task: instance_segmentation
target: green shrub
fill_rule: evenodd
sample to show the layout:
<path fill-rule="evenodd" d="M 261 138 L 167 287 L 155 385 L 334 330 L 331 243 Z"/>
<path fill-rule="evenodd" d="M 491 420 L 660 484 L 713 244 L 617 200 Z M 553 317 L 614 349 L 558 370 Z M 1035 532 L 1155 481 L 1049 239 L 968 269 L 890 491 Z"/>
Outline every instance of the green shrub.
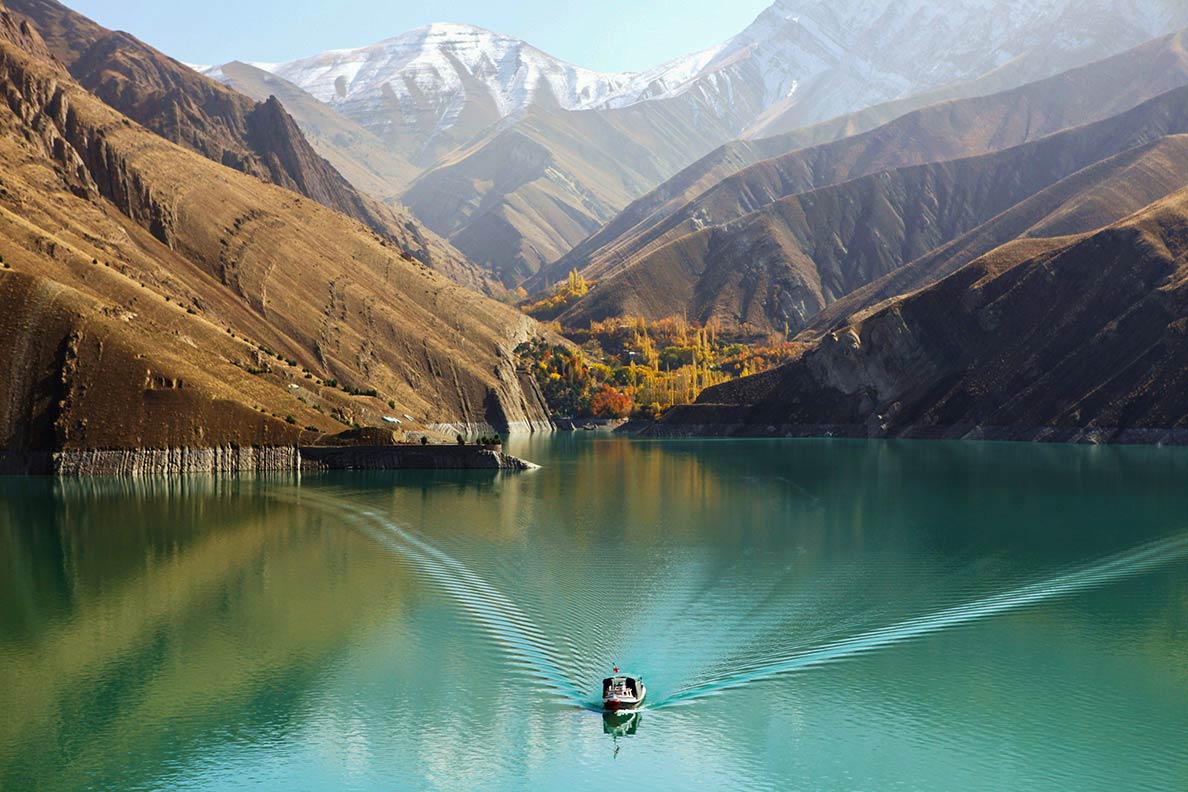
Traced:
<path fill-rule="evenodd" d="M 423 436 L 420 438 L 420 442 L 422 446 L 426 446 L 430 443 L 427 436 Z"/>
<path fill-rule="evenodd" d="M 459 433 L 456 438 L 457 443 L 460 447 L 465 445 L 465 441 L 464 437 Z"/>
<path fill-rule="evenodd" d="M 288 414 L 285 419 L 286 423 L 294 426 L 297 422 L 294 416 Z"/>

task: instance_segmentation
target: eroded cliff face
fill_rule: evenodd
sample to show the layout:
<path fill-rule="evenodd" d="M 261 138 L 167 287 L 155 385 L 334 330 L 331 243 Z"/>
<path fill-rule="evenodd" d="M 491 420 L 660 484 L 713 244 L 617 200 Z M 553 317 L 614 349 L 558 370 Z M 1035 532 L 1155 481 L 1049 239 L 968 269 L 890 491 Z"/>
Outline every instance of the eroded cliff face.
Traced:
<path fill-rule="evenodd" d="M 116 310 L 58 281 L 0 269 L 0 329 L 6 342 L 0 346 L 0 370 L 6 375 L 0 410 L 0 448 L 21 453 L 72 451 L 273 446 L 296 446 L 303 429 L 252 408 L 223 380 L 223 372 L 186 363 L 187 353 L 210 366 L 213 357 L 194 348 L 195 339 L 153 337 L 133 313 Z M 80 453 L 73 464 L 87 466 L 91 457 Z M 166 453 L 161 464 L 183 463 L 185 454 L 171 461 Z"/>

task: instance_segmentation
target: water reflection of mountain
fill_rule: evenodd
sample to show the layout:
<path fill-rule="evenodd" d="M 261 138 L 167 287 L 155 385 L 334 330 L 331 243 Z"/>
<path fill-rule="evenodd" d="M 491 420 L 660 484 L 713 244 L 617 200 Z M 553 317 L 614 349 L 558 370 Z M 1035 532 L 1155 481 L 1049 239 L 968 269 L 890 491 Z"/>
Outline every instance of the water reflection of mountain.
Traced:
<path fill-rule="evenodd" d="M 367 625 L 397 617 L 411 580 L 357 533 L 342 530 L 323 514 L 268 495 L 278 484 L 260 479 L 189 479 L 124 482 L 0 480 L 6 497 L 0 497 L 0 557 L 6 562 L 0 585 L 0 693 L 7 716 L 0 720 L 0 789 L 136 788 L 155 784 L 186 759 L 240 733 L 283 735 L 298 722 L 305 694 L 333 656 Z M 132 749 L 140 761 L 127 761 Z"/>
<path fill-rule="evenodd" d="M 522 476 L 368 475 L 84 482 L 0 478 L 0 789 L 236 788 L 262 777 L 270 788 L 381 788 L 410 769 L 444 788 L 470 788 L 477 777 L 503 779 L 507 788 L 583 788 L 576 774 L 615 781 L 654 760 L 671 788 L 788 786 L 793 779 L 831 773 L 828 758 L 840 745 L 869 788 L 882 788 L 887 757 L 861 748 L 881 739 L 917 764 L 958 752 L 929 779 L 945 779 L 982 755 L 979 739 L 1009 747 L 1021 775 L 1037 760 L 1069 774 L 1094 761 L 1098 778 L 1114 778 L 1121 757 L 1140 757 L 1149 788 L 1170 788 L 1155 752 L 1181 759 L 1173 734 L 1184 705 L 1183 623 L 1187 581 L 1183 561 L 1059 588 L 1062 577 L 1177 527 L 1188 504 L 1188 457 L 1179 451 L 989 445 L 965 450 L 946 443 L 655 442 L 552 438 L 530 454 L 546 467 Z M 648 728 L 636 712 L 597 721 L 556 696 L 551 673 L 576 689 L 585 703 L 613 662 L 627 665 L 649 679 Z M 1044 754 L 1072 724 L 1114 723 L 1109 734 L 1085 726 L 1076 756 Z M 1023 591 L 1001 609 L 995 596 Z M 1051 583 L 1037 598 L 1024 587 Z"/>

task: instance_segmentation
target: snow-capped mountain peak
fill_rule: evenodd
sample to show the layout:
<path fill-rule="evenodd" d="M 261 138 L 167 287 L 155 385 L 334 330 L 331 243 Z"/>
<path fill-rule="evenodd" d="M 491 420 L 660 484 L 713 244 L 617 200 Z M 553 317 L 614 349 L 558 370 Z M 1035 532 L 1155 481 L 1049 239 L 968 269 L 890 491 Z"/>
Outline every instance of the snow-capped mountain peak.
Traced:
<path fill-rule="evenodd" d="M 1032 78 L 1115 52 L 1188 23 L 1188 9 L 1182 0 L 776 0 L 749 27 L 723 43 L 639 73 L 605 73 L 579 67 L 549 55 L 516 38 L 465 24 L 435 23 L 363 48 L 329 51 L 285 64 L 255 64 L 292 82 L 383 136 L 412 139 L 429 148 L 460 144 L 495 123 L 539 105 L 571 110 L 614 109 L 680 96 L 737 134 L 752 130 L 755 121 L 782 113 L 789 123 L 812 123 L 882 102 L 978 77 L 1030 56 L 1036 74 L 1019 69 L 1021 77 Z"/>
<path fill-rule="evenodd" d="M 477 86 L 486 87 L 502 118 L 531 106 L 545 88 L 564 109 L 579 109 L 600 104 L 618 91 L 630 75 L 600 73 L 558 60 L 518 39 L 473 26 L 453 23 L 435 23 L 364 48 L 331 51 L 285 64 L 254 64 L 293 82 L 327 103 L 349 102 L 382 93 L 402 106 L 436 98 L 448 106 L 452 99 Z"/>

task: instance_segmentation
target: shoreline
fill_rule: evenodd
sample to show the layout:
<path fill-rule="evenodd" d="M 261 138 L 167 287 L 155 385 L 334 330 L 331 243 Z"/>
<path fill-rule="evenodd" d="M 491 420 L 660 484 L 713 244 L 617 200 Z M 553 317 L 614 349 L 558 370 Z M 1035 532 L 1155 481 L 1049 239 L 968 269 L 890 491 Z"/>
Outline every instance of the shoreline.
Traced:
<path fill-rule="evenodd" d="M 479 446 L 433 445 L 408 445 L 386 446 L 343 446 L 329 447 L 269 446 L 151 449 L 74 449 L 34 452 L 0 452 L 0 475 L 46 475 L 70 478 L 102 476 L 123 477 L 225 473 L 261 473 L 344 470 L 462 470 L 529 471 L 539 466 L 496 449 Z"/>
<path fill-rule="evenodd" d="M 944 426 L 910 425 L 882 431 L 863 425 L 841 424 L 770 424 L 739 421 L 661 421 L 650 422 L 629 433 L 632 437 L 647 439 L 797 439 L 940 440 L 976 442 L 1004 442 L 1085 445 L 1188 446 L 1188 428 L 1090 427 L 962 425 Z"/>

